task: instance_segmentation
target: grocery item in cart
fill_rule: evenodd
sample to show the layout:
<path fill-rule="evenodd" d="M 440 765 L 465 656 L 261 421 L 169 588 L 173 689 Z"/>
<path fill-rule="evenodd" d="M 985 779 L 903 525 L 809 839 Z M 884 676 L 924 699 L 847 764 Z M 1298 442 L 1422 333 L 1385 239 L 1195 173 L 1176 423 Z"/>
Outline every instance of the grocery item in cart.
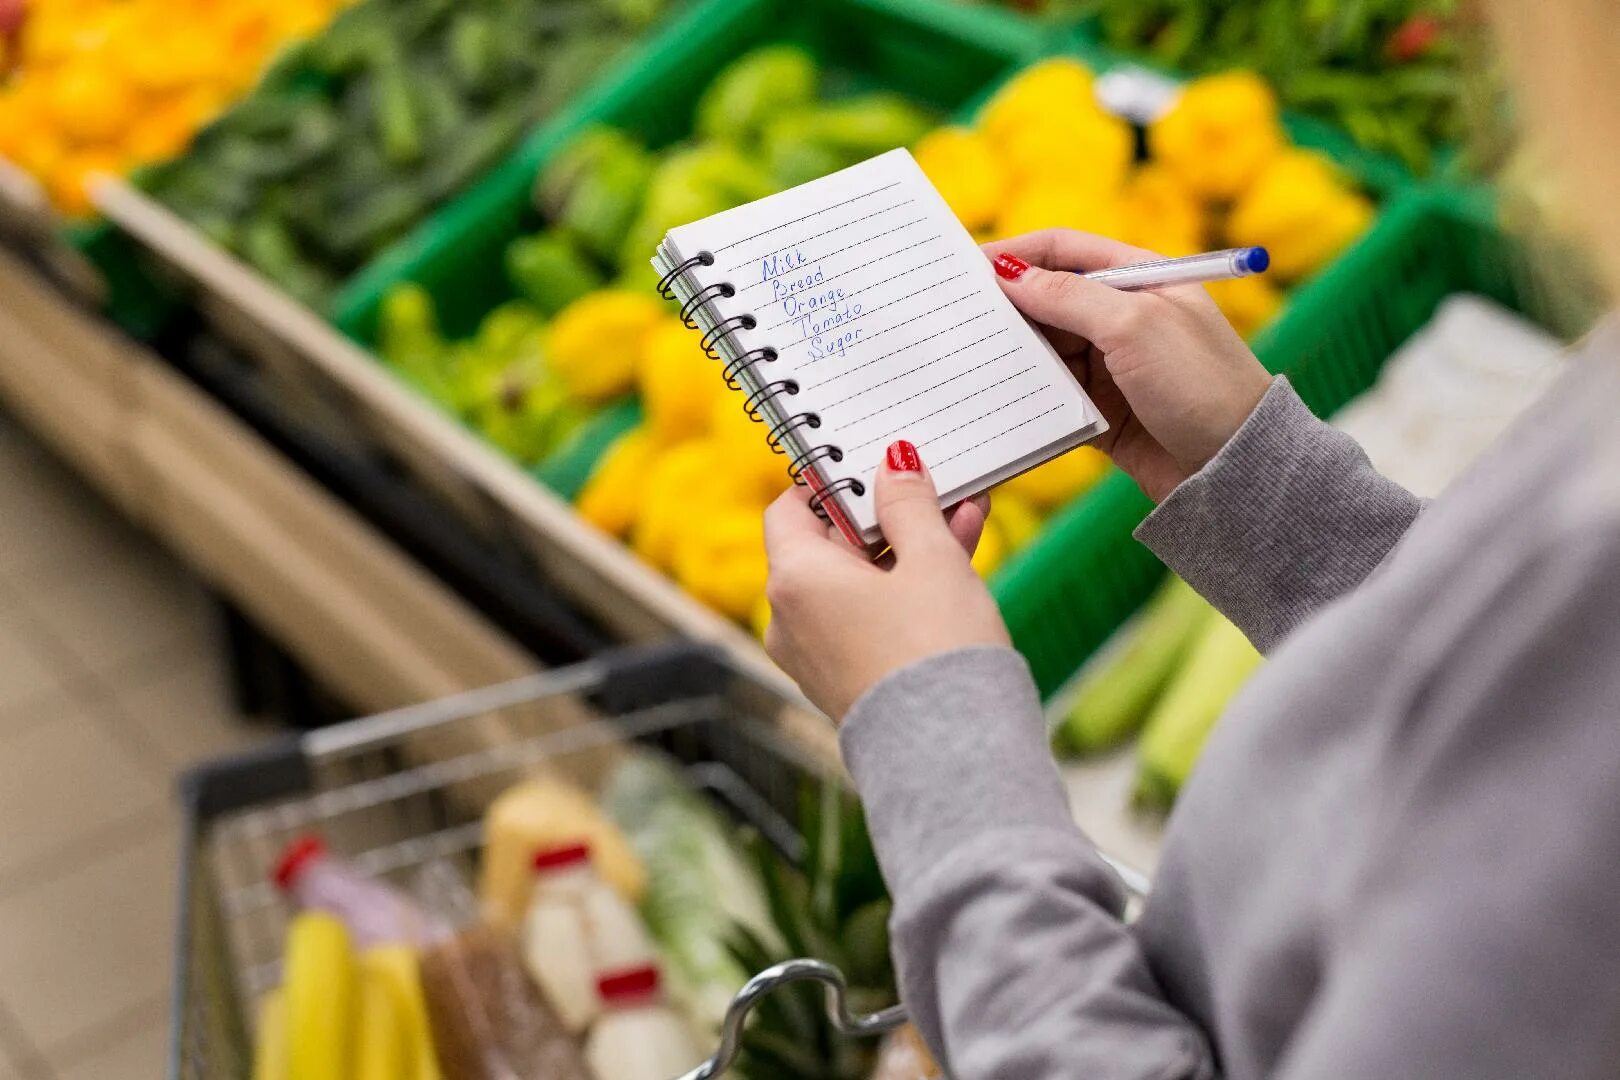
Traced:
<path fill-rule="evenodd" d="M 629 901 L 639 902 L 646 889 L 645 871 L 624 833 L 601 813 L 588 793 L 557 778 L 541 777 L 525 781 L 500 794 L 487 810 L 484 821 L 485 844 L 478 892 L 487 922 L 515 932 L 527 912 L 532 882 L 535 851 L 578 840 L 589 842 L 595 869 Z"/>
<path fill-rule="evenodd" d="M 525 971 L 515 937 L 506 930 L 478 922 L 480 905 L 453 864 L 437 859 L 423 867 L 415 890 L 426 908 L 457 927 L 456 933 L 427 947 L 421 955 L 421 983 L 439 1067 L 446 1080 L 590 1080 L 577 1042 Z"/>
<path fill-rule="evenodd" d="M 368 875 L 347 862 L 332 855 L 321 837 L 310 835 L 293 840 L 283 851 L 272 874 L 276 883 L 301 910 L 326 912 L 338 918 L 350 933 L 357 949 L 392 943 L 418 944 L 445 936 L 450 929 L 441 922 L 431 919 L 411 898 Z"/>
<path fill-rule="evenodd" d="M 604 975 L 597 984 L 604 1012 L 587 1039 L 585 1055 L 595 1080 L 665 1080 L 682 1075 L 702 1062 L 705 1056 L 695 1045 L 689 1027 L 662 1001 L 658 968 L 648 965 Z"/>
<path fill-rule="evenodd" d="M 601 878 L 592 865 L 589 844 L 573 843 L 535 852 L 533 896 L 523 927 L 522 947 L 526 966 L 570 1031 L 581 1032 L 595 1019 L 599 1011 L 598 978 L 605 972 L 651 963 L 655 949 L 639 916 L 619 894 Z"/>

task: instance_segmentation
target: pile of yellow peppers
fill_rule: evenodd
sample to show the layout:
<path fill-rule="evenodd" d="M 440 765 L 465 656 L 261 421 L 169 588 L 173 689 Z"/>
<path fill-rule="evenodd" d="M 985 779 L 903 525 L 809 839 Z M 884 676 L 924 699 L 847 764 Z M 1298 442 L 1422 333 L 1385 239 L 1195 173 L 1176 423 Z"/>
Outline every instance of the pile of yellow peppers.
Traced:
<path fill-rule="evenodd" d="M 252 84 L 280 46 L 321 29 L 341 5 L 340 0 L 30 0 L 6 64 L 0 67 L 0 155 L 36 177 L 61 212 L 80 216 L 90 210 L 84 182 L 97 173 L 123 174 L 139 166 L 171 158 L 186 148 L 195 133 Z"/>
<path fill-rule="evenodd" d="M 672 577 L 691 595 L 713 609 L 762 633 L 770 615 L 764 597 L 766 574 L 762 520 L 764 508 L 788 486 L 787 459 L 768 450 L 762 429 L 744 415 L 741 396 L 725 388 L 719 365 L 700 352 L 697 334 L 684 326 L 660 299 L 638 291 L 610 289 L 588 294 L 560 312 L 552 323 L 547 359 L 552 371 L 576 394 L 603 401 L 634 389 L 643 406 L 643 422 L 616 441 L 597 464 L 576 502 L 582 518 L 627 543 L 644 559 Z M 1039 531 L 1046 515 L 1094 483 L 1107 468 L 1104 456 L 1085 448 L 1016 478 L 999 488 L 974 564 L 986 576 Z"/>
<path fill-rule="evenodd" d="M 1269 85 L 1251 72 L 1234 71 L 1188 82 L 1173 107 L 1146 130 L 1147 160 L 1137 161 L 1135 130 L 1097 104 L 1091 71 L 1076 59 L 1058 58 L 1037 63 L 1013 79 L 986 104 L 973 128 L 947 127 L 929 134 L 914 150 L 918 162 L 965 225 L 983 240 L 1005 237 L 1055 225 L 1103 234 L 1169 256 L 1231 246 L 1265 245 L 1272 255 L 1272 273 L 1213 285 L 1209 289 L 1238 330 L 1248 337 L 1272 319 L 1283 303 L 1282 289 L 1312 274 L 1364 232 L 1375 214 L 1372 204 L 1323 156 L 1291 146 L 1281 125 L 1277 100 Z"/>

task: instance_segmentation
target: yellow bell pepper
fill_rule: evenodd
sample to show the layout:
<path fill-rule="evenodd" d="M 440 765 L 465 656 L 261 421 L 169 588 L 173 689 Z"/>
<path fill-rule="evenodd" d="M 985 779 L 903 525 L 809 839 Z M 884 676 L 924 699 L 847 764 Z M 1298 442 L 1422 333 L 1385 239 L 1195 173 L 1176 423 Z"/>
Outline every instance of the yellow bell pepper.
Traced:
<path fill-rule="evenodd" d="M 1332 163 L 1320 155 L 1302 150 L 1290 150 L 1270 162 L 1236 203 L 1227 222 L 1227 235 L 1234 243 L 1262 245 L 1270 251 L 1272 275 L 1284 282 L 1298 281 L 1327 263 L 1368 228 L 1375 214 L 1371 202 L 1348 186 L 1340 177 Z"/>
<path fill-rule="evenodd" d="M 613 443 L 596 464 L 576 500 L 576 508 L 581 517 L 603 531 L 620 538 L 627 536 L 639 511 L 653 465 L 663 448 L 647 429 L 643 427 L 627 432 Z"/>
<path fill-rule="evenodd" d="M 682 538 L 697 522 L 727 506 L 736 504 L 735 498 L 728 498 L 720 483 L 734 463 L 724 445 L 712 438 L 683 443 L 658 455 L 648 475 L 631 534 L 632 547 L 649 563 L 666 571 L 673 568 L 675 555 Z"/>
<path fill-rule="evenodd" d="M 1204 199 L 1219 201 L 1235 199 L 1246 190 L 1267 163 L 1281 151 L 1286 141 L 1280 125 L 1276 96 L 1269 85 L 1253 72 L 1235 71 L 1198 79 L 1188 84 L 1170 111 L 1151 126 L 1148 139 L 1153 158 L 1164 165 L 1191 191 Z"/>
<path fill-rule="evenodd" d="M 739 622 L 748 620 L 757 601 L 764 594 L 767 572 L 761 511 L 751 508 L 729 508 L 706 514 L 691 521 L 675 546 L 674 571 L 676 579 L 684 589 L 706 605 Z"/>
<path fill-rule="evenodd" d="M 708 430 L 715 397 L 724 389 L 719 366 L 699 349 L 699 335 L 673 317 L 668 317 L 646 332 L 638 374 L 639 387 L 647 426 L 658 438 L 672 442 L 705 434 Z"/>
<path fill-rule="evenodd" d="M 1060 178 L 1054 177 L 1047 181 L 1031 185 L 1015 193 L 1008 201 L 996 223 L 995 234 L 996 238 L 1006 238 L 1052 227 L 1063 227 L 1114 237 L 1121 235 L 1124 230 L 1125 220 L 1120 202 L 1115 196 L 1090 193 L 1067 184 Z"/>
<path fill-rule="evenodd" d="M 633 387 L 648 332 L 663 320 L 668 311 L 658 297 L 632 290 L 606 289 L 584 295 L 559 312 L 550 327 L 547 339 L 547 363 L 573 396 L 589 402 L 601 402 L 623 395 Z"/>
<path fill-rule="evenodd" d="M 1001 490 L 1026 502 L 1037 510 L 1049 512 L 1061 506 L 1091 487 L 1107 472 L 1109 461 L 1106 455 L 1092 447 L 1079 447 L 1006 481 Z"/>
<path fill-rule="evenodd" d="M 1248 277 L 1209 283 L 1206 287 L 1223 313 L 1240 335 L 1247 339 L 1271 322 L 1284 304 L 1284 297 L 1281 291 L 1264 276 L 1254 275 Z"/>
<path fill-rule="evenodd" d="M 989 520 L 994 522 L 1005 541 L 1010 552 L 1017 551 L 1033 540 L 1039 532 L 1043 523 L 1040 515 L 1032 505 L 1014 491 L 1002 490 L 993 496 Z"/>
<path fill-rule="evenodd" d="M 1069 109 L 1053 105 L 1045 114 L 1031 117 L 996 143 L 997 153 L 1015 189 L 1060 183 L 1072 190 L 1095 196 L 1115 195 L 1129 170 L 1135 151 L 1135 134 L 1124 121 L 1093 108 Z"/>
<path fill-rule="evenodd" d="M 912 150 L 917 163 L 964 226 L 971 231 L 985 227 L 993 222 L 1007 190 L 1007 176 L 994 151 L 984 137 L 975 132 L 960 127 L 941 127 L 927 135 Z"/>
<path fill-rule="evenodd" d="M 976 550 L 971 559 L 972 568 L 983 578 L 989 578 L 1002 564 L 1010 552 L 1008 541 L 1000 526 L 992 516 L 991 520 L 987 520 Z"/>
<path fill-rule="evenodd" d="M 763 641 L 771 623 L 772 617 L 772 611 L 768 598 L 762 593 L 755 602 L 750 612 L 749 619 L 749 625 L 756 638 Z"/>
<path fill-rule="evenodd" d="M 1131 244 L 1170 257 L 1192 254 L 1204 250 L 1207 224 L 1202 205 L 1165 167 L 1149 164 L 1138 168 L 1126 182 L 1121 197 L 1124 230 L 1120 238 Z"/>
<path fill-rule="evenodd" d="M 724 448 L 731 464 L 728 476 L 716 481 L 726 487 L 737 501 L 764 507 L 791 484 L 786 470 L 790 460 L 785 455 L 772 453 L 767 444 L 765 427 L 748 419 L 742 408 L 742 401 L 738 394 L 728 391 L 717 395 L 711 410 L 710 436 Z"/>
<path fill-rule="evenodd" d="M 1059 57 L 1040 62 L 1025 69 L 1001 88 L 981 110 L 978 119 L 978 127 L 992 143 L 999 147 L 1018 131 L 1057 112 L 1100 111 L 1096 103 L 1093 74 L 1085 65 L 1071 58 Z"/>

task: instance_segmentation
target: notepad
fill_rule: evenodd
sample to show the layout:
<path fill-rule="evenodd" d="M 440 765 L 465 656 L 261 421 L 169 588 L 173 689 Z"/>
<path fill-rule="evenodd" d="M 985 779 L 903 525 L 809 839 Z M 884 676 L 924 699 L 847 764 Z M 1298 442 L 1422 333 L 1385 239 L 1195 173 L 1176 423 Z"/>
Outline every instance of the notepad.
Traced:
<path fill-rule="evenodd" d="M 774 449 L 783 453 L 791 477 L 812 489 L 811 504 L 859 546 L 882 540 L 873 505 L 874 478 L 892 441 L 909 439 L 932 472 L 943 506 L 954 504 L 1105 432 L 1107 424 L 1050 345 L 1001 292 L 988 261 L 907 151 L 903 148 L 780 193 L 669 231 L 653 260 L 689 326 L 702 333 L 701 341 Z"/>

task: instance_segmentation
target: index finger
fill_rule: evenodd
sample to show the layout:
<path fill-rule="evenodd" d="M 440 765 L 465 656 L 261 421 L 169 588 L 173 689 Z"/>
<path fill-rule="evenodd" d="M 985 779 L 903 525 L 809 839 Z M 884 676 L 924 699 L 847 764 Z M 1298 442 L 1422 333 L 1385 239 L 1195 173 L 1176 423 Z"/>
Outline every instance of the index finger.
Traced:
<path fill-rule="evenodd" d="M 1006 239 L 987 243 L 980 247 L 990 259 L 1001 253 L 1012 254 L 1034 266 L 1052 270 L 1089 271 L 1133 264 L 1164 257 L 1153 252 L 1098 235 L 1065 228 L 1050 228 Z"/>

